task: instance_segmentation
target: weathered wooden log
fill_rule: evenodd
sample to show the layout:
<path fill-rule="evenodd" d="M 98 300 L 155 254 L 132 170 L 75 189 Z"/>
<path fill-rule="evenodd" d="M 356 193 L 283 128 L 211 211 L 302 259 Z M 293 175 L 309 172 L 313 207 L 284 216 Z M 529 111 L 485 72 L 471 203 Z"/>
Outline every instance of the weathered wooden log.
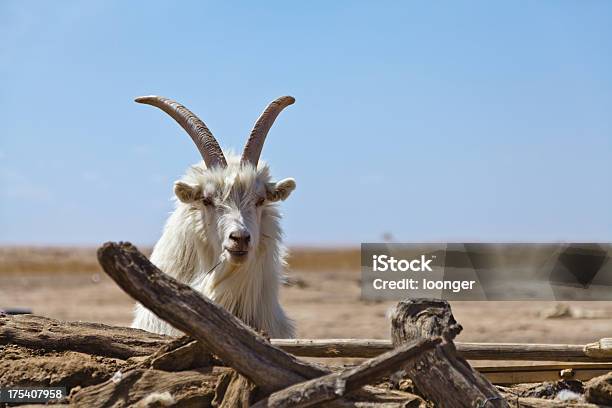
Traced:
<path fill-rule="evenodd" d="M 97 355 L 123 359 L 149 355 L 155 352 L 164 344 L 173 341 L 174 337 L 159 335 L 136 329 L 81 322 L 65 322 L 34 315 L 0 316 L 0 344 L 13 344 L 45 350 L 68 351 L 78 351 Z M 471 343 L 455 342 L 457 352 L 466 360 L 506 360 L 588 362 L 612 362 L 612 357 L 608 351 L 594 353 L 592 345 L 493 343 Z M 371 358 L 393 349 L 392 342 L 388 340 L 366 339 L 271 339 L 271 344 L 295 356 L 310 357 L 342 357 Z M 593 344 L 599 344 L 610 339 L 603 339 Z"/>
<path fill-rule="evenodd" d="M 352 358 L 372 358 L 394 349 L 390 340 L 366 339 L 271 339 L 272 344 L 288 352 L 297 356 L 308 357 L 318 357 L 341 358 L 347 357 Z"/>
<path fill-rule="evenodd" d="M 460 356 L 468 360 L 498 360 L 553 361 L 584 362 L 601 362 L 612 361 L 612 355 L 602 353 L 598 354 L 586 350 L 586 345 L 550 344 L 493 343 L 475 343 L 455 342 L 455 346 Z M 286 351 L 298 356 L 311 357 L 327 357 L 332 358 L 343 357 L 368 358 L 376 356 L 393 349 L 392 341 L 388 340 L 366 339 L 271 339 L 272 344 Z"/>
<path fill-rule="evenodd" d="M 462 358 L 457 355 L 453 341 L 454 337 L 463 329 L 453 317 L 448 301 L 434 299 L 416 299 L 401 301 L 396 307 L 392 321 L 392 341 L 396 347 L 415 339 L 439 336 L 445 338 L 446 343 L 437 347 L 433 350 L 424 353 L 413 362 L 405 367 L 406 374 L 413 382 L 421 394 L 443 408 L 502 407 L 508 407 L 507 403 L 498 391 L 481 375 L 477 372 Z"/>
<path fill-rule="evenodd" d="M 249 379 L 234 371 L 224 376 L 217 385 L 217 395 L 213 404 L 213 406 L 221 408 L 226 408 L 247 407 L 251 406 L 251 400 L 255 398 L 257 390 L 253 383 Z"/>
<path fill-rule="evenodd" d="M 301 361 L 268 343 L 265 339 L 228 312 L 212 303 L 188 286 L 180 283 L 162 272 L 146 259 L 135 247 L 128 243 L 119 244 L 107 243 L 98 252 L 99 261 L 106 273 L 125 291 L 161 318 L 202 343 L 205 347 L 258 386 L 259 395 L 265 395 L 299 382 L 318 377 L 330 373 L 328 369 Z M 343 407 L 354 406 L 354 402 L 345 400 L 331 402 L 330 406 Z M 364 389 L 360 393 L 369 403 L 370 392 Z M 400 397 L 395 399 L 397 407 L 403 404 Z"/>
<path fill-rule="evenodd" d="M 583 348 L 584 353 L 588 356 L 592 358 L 612 360 L 612 338 L 603 338 L 593 343 L 586 344 Z"/>
<path fill-rule="evenodd" d="M 248 327 L 237 318 L 201 295 L 188 286 L 179 282 L 160 271 L 148 259 L 129 243 L 107 243 L 98 250 L 98 259 L 104 270 L 122 289 L 157 315 L 171 324 L 176 328 L 202 342 L 205 347 L 218 356 L 225 362 L 259 386 L 264 393 L 270 393 L 302 381 L 327 374 L 327 370 L 301 361 L 268 343 L 266 339 Z"/>
<path fill-rule="evenodd" d="M 252 407 L 265 408 L 263 407 L 274 408 L 293 407 L 298 408 L 309 407 L 341 398 L 365 385 L 376 382 L 384 376 L 388 376 L 399 370 L 413 359 L 419 356 L 424 352 L 432 349 L 442 341 L 439 337 L 432 339 L 422 339 L 404 344 L 393 350 L 368 360 L 353 368 L 334 373 L 305 382 L 294 385 L 272 394 L 267 398 L 257 403 Z"/>
<path fill-rule="evenodd" d="M 222 365 L 208 350 L 203 347 L 201 343 L 187 336 L 182 336 L 165 345 L 140 363 L 138 367 L 146 367 L 166 371 L 182 371 L 200 368 L 205 366 Z"/>
<path fill-rule="evenodd" d="M 20 315 L 0 317 L 0 345 L 13 344 L 25 347 L 42 350 L 69 351 L 76 351 L 94 355 L 125 359 L 136 356 L 150 355 L 173 338 L 159 335 L 140 330 L 104 325 L 105 324 L 74 322 L 65 322 L 32 315 Z"/>
<path fill-rule="evenodd" d="M 455 345 L 460 356 L 468 360 L 500 360 L 551 361 L 584 362 L 599 362 L 612 361 L 611 357 L 592 357 L 586 354 L 583 345 L 555 344 L 532 344 L 510 343 L 472 343 L 456 342 Z"/>

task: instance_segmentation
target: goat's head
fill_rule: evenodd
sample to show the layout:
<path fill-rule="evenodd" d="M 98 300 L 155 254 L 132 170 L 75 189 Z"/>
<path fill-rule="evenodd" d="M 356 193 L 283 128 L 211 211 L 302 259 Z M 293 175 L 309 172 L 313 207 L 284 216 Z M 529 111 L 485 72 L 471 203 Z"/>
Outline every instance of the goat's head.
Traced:
<path fill-rule="evenodd" d="M 268 106 L 257 121 L 246 144 L 241 157 L 230 155 L 226 158 L 214 136 L 199 118 L 183 106 L 172 100 L 156 96 L 136 97 L 136 102 L 153 105 L 165 111 L 183 127 L 195 143 L 203 158 L 205 165 L 194 165 L 182 180 L 175 182 L 174 192 L 179 201 L 188 206 L 195 216 L 195 228 L 223 259 L 227 259 L 234 264 L 241 264 L 247 261 L 266 234 L 265 225 L 276 225 L 277 212 L 273 210 L 273 203 L 286 199 L 295 188 L 295 181 L 290 178 L 276 182 L 272 182 L 267 164 L 258 163 L 265 138 L 275 119 L 283 109 L 294 102 L 294 98 L 287 96 L 278 98 Z"/>

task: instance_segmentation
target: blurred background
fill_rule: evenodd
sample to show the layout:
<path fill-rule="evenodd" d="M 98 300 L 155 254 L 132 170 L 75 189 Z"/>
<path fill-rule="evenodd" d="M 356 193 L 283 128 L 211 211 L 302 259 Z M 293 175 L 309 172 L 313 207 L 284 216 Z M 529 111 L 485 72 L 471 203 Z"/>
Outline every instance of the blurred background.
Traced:
<path fill-rule="evenodd" d="M 260 111 L 278 95 L 294 95 L 298 101 L 281 115 L 269 135 L 263 154 L 276 178 L 296 177 L 298 188 L 282 206 L 287 243 L 293 248 L 291 263 L 292 286 L 283 290 L 286 306 L 297 321 L 299 332 L 324 337 L 388 337 L 385 316 L 389 304 L 368 304 L 359 300 L 359 243 L 380 241 L 439 242 L 609 242 L 612 238 L 612 159 L 612 3 L 606 2 L 372 2 L 349 1 L 293 3 L 274 1 L 264 3 L 72 1 L 52 2 L 11 0 L 0 2 L 0 243 L 0 307 L 23 306 L 53 317 L 129 324 L 131 301 L 100 273 L 94 257 L 94 248 L 106 240 L 128 240 L 147 250 L 154 244 L 172 207 L 172 183 L 200 157 L 186 134 L 162 112 L 133 102 L 135 96 L 157 93 L 182 102 L 206 122 L 224 147 L 239 151 Z M 575 310 L 590 309 L 594 314 L 574 312 L 571 331 L 556 321 L 539 317 L 551 304 L 496 304 L 500 314 L 487 321 L 481 314 L 482 303 L 454 305 L 466 339 L 584 341 L 609 329 L 612 306 L 606 303 L 570 305 Z M 514 317 L 492 334 L 488 327 L 510 311 Z"/>

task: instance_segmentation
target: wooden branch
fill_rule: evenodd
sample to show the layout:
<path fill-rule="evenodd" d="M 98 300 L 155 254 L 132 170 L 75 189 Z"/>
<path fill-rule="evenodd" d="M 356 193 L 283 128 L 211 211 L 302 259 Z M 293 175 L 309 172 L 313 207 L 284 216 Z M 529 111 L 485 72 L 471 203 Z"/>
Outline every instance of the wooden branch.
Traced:
<path fill-rule="evenodd" d="M 445 408 L 502 407 L 509 407 L 499 392 L 482 376 L 477 372 L 463 359 L 456 354 L 455 347 L 451 340 L 463 329 L 454 319 L 448 302 L 434 299 L 415 299 L 400 302 L 396 307 L 392 321 L 392 343 L 397 346 L 416 339 L 442 335 L 448 342 L 439 346 L 432 350 L 424 353 L 405 368 L 407 375 L 413 382 L 420 393 L 440 407 Z"/>
<path fill-rule="evenodd" d="M 217 355 L 226 363 L 253 381 L 266 394 L 309 379 L 327 374 L 327 370 L 299 361 L 294 357 L 271 345 L 264 338 L 227 311 L 219 307 L 189 287 L 164 274 L 133 246 L 128 243 L 108 243 L 98 250 L 98 259 L 106 273 L 125 291 L 158 316 L 183 332 L 202 342 L 211 352 Z"/>
<path fill-rule="evenodd" d="M 205 366 L 222 365 L 222 363 L 215 360 L 214 356 L 197 341 L 187 336 L 182 336 L 164 346 L 144 360 L 138 365 L 141 367 L 148 367 L 165 371 L 182 371 L 200 368 Z"/>
<path fill-rule="evenodd" d="M 469 343 L 457 342 L 455 345 L 458 353 L 464 358 L 468 360 L 498 360 L 553 361 L 584 362 L 597 362 L 612 361 L 612 358 L 601 358 L 591 357 L 585 353 L 584 345 L 550 344 L 532 344 L 510 343 Z"/>
<path fill-rule="evenodd" d="M 181 283 L 164 274 L 146 259 L 135 247 L 128 243 L 121 244 L 107 243 L 98 252 L 99 261 L 106 273 L 123 289 L 146 307 L 178 329 L 190 335 L 200 341 L 210 350 L 241 373 L 250 378 L 264 390 L 273 391 L 306 379 L 326 374 L 325 370 L 300 362 L 292 356 L 270 345 L 265 339 L 228 312 L 212 303 L 188 286 Z"/>
<path fill-rule="evenodd" d="M 459 355 L 468 360 L 498 360 L 553 361 L 590 362 L 603 362 L 612 361 L 612 356 L 607 353 L 598 354 L 586 350 L 586 345 L 548 344 L 494 343 L 472 343 L 456 342 L 455 346 Z M 392 341 L 388 340 L 366 339 L 271 339 L 272 344 L 286 351 L 298 356 L 309 357 L 327 357 L 331 358 L 342 357 L 369 358 L 376 356 L 393 349 Z"/>
<path fill-rule="evenodd" d="M 596 342 L 587 344 L 583 347 L 584 353 L 588 356 L 592 358 L 596 358 L 612 360 L 612 338 L 602 338 Z"/>
<path fill-rule="evenodd" d="M 251 406 L 251 401 L 256 393 L 257 389 L 250 380 L 233 370 L 231 373 L 226 374 L 224 378 L 218 383 L 217 387 L 216 406 L 213 402 L 213 407 L 224 408 L 247 407 Z"/>
<path fill-rule="evenodd" d="M 126 292 L 154 313 L 188 335 L 199 341 L 209 350 L 258 386 L 261 394 L 266 395 L 299 382 L 329 374 L 329 370 L 301 361 L 268 343 L 265 339 L 228 312 L 208 300 L 188 286 L 177 281 L 163 273 L 151 263 L 135 247 L 128 243 L 108 243 L 98 250 L 98 259 L 105 272 Z M 350 401 L 341 400 L 330 403 L 334 406 L 352 406 Z M 363 394 L 367 396 L 368 392 L 364 390 Z"/>
<path fill-rule="evenodd" d="M 418 340 L 404 344 L 396 349 L 366 361 L 356 367 L 324 376 L 288 387 L 271 395 L 253 406 L 260 408 L 308 407 L 331 401 L 345 396 L 349 393 L 378 380 L 397 371 L 425 351 L 432 349 L 441 342 L 441 338 Z"/>
<path fill-rule="evenodd" d="M 32 315 L 21 315 L 0 317 L 0 345 L 12 344 L 39 350 L 76 351 L 94 355 L 124 359 L 137 356 L 150 355 L 173 338 L 134 329 L 111 326 L 94 323 L 72 322 L 65 322 Z"/>
<path fill-rule="evenodd" d="M 173 337 L 159 335 L 136 329 L 81 322 L 65 322 L 33 315 L 12 316 L 0 317 L 0 344 L 13 344 L 46 350 L 60 350 L 80 351 L 97 355 L 124 359 L 152 354 L 161 346 L 173 340 Z M 608 350 L 601 351 L 593 346 L 611 340 L 602 338 L 599 342 L 586 345 L 501 343 L 454 343 L 458 352 L 466 360 L 503 360 L 593 362 L 612 362 L 612 356 Z M 310 357 L 342 357 L 371 358 L 393 349 L 391 340 L 359 339 L 272 339 L 271 344 L 295 356 Z"/>
<path fill-rule="evenodd" d="M 305 357 L 327 357 L 331 358 L 342 357 L 371 358 L 394 349 L 390 340 L 364 339 L 271 339 L 272 344 L 294 355 Z"/>

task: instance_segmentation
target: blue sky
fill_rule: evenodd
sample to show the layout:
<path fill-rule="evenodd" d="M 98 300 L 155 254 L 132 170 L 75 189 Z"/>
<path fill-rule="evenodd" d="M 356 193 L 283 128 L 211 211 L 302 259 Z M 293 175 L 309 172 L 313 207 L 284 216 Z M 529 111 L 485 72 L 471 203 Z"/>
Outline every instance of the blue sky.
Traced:
<path fill-rule="evenodd" d="M 0 1 L 0 244 L 97 244 L 107 240 L 128 240 L 141 244 L 154 244 L 172 207 L 172 184 L 199 156 L 187 135 L 163 112 L 132 102 L 137 95 L 158 94 L 178 99 L 199 115 L 212 129 L 222 146 L 240 150 L 255 119 L 266 104 L 277 96 L 290 94 L 298 100 L 279 117 L 262 152 L 276 178 L 295 177 L 299 188 L 282 206 L 287 241 L 294 245 L 350 244 L 378 240 L 388 231 L 399 241 L 612 241 L 612 3 L 607 1 L 419 2 L 228 2 Z"/>

